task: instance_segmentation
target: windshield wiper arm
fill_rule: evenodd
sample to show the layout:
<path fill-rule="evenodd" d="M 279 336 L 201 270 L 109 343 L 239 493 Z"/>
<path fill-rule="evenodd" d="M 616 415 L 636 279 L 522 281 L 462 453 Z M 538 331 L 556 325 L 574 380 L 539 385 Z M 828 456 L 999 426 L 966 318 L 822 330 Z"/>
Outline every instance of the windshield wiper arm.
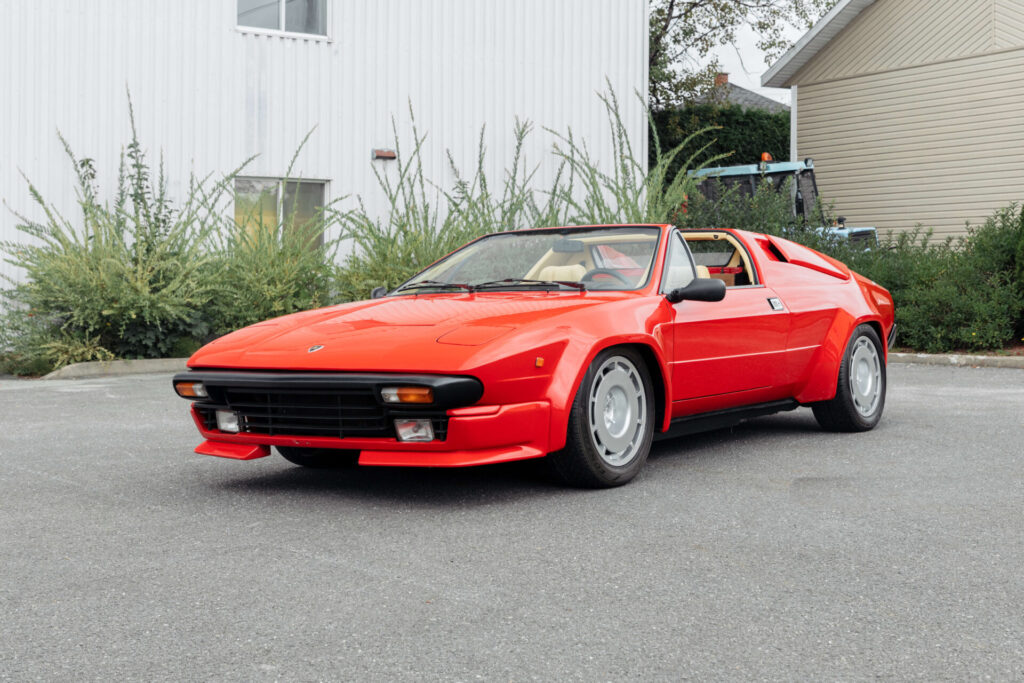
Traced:
<path fill-rule="evenodd" d="M 472 292 L 475 288 L 468 284 L 464 283 L 444 282 L 435 280 L 423 280 L 411 283 L 398 287 L 394 292 L 423 288 L 456 288 Z"/>
<path fill-rule="evenodd" d="M 478 290 L 482 288 L 508 286 L 518 284 L 556 286 L 563 286 L 573 288 L 581 291 L 585 291 L 586 287 L 583 283 L 570 281 L 558 280 L 542 280 L 519 278 L 504 278 L 506 279 L 483 282 L 472 286 Z"/>

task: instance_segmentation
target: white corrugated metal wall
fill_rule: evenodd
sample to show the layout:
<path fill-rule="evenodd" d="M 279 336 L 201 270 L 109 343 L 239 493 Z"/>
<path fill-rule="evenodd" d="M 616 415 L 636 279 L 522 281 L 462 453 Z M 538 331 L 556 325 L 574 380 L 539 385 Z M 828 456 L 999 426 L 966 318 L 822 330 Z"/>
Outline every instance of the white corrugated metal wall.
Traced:
<path fill-rule="evenodd" d="M 162 152 L 172 194 L 181 197 L 191 170 L 199 175 L 228 172 L 252 154 L 258 154 L 245 175 L 281 177 L 303 135 L 317 126 L 293 171 L 303 177 L 329 180 L 328 198 L 360 194 L 373 212 L 383 208 L 370 163 L 393 169 L 394 162 L 370 161 L 370 148 L 393 147 L 392 117 L 407 150 L 413 138 L 407 110 L 411 102 L 420 131 L 428 135 L 424 150 L 427 176 L 440 182 L 450 181 L 444 150 L 449 149 L 465 173 L 474 166 L 480 126 L 486 125 L 489 177 L 496 183 L 510 160 L 513 123 L 516 116 L 538 124 L 525 153 L 530 164 L 542 164 L 534 183 L 546 188 L 557 166 L 549 153 L 553 138 L 540 127 L 572 128 L 601 160 L 610 158 L 611 144 L 605 112 L 596 94 L 608 79 L 619 94 L 626 123 L 639 158 L 646 159 L 646 117 L 633 92 L 647 91 L 647 0 L 329 0 L 329 39 L 306 39 L 243 32 L 236 28 L 236 0 L 115 0 L 23 2 L 0 0 L 4 20 L 0 27 L 0 196 L 11 208 L 38 219 L 19 170 L 71 219 L 75 213 L 73 174 L 55 133 L 59 128 L 77 155 L 95 159 L 102 191 L 109 195 L 116 180 L 118 153 L 130 136 L 125 90 L 131 90 L 139 136 L 154 160 Z M 10 210 L 0 214 L 0 240 L 21 239 Z M 0 272 L 14 273 L 5 263 Z"/>

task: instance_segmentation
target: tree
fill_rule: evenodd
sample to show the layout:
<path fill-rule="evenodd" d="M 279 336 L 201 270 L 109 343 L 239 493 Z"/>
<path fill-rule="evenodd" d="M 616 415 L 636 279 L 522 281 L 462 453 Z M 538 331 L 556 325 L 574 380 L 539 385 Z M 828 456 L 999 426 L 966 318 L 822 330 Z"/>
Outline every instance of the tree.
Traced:
<path fill-rule="evenodd" d="M 717 60 L 712 59 L 705 64 L 714 49 L 733 42 L 739 28 L 749 26 L 760 36 L 756 46 L 765 52 L 768 60 L 779 58 L 790 45 L 783 33 L 788 25 L 808 28 L 835 4 L 838 0 L 651 0 L 649 59 L 649 101 L 652 108 L 662 109 L 688 102 L 712 85 L 718 68 Z"/>

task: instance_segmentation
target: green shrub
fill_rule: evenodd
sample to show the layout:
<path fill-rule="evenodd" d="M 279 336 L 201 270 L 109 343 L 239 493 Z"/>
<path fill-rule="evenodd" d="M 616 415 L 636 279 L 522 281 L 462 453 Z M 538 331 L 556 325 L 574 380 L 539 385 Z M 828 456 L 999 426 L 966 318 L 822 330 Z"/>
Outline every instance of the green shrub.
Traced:
<path fill-rule="evenodd" d="M 198 314 L 216 289 L 207 276 L 212 259 L 203 249 L 216 222 L 217 203 L 226 192 L 223 181 L 208 188 L 193 177 L 185 202 L 176 209 L 167 197 L 162 165 L 154 181 L 138 141 L 132 116 L 132 139 L 122 156 L 117 191 L 113 205 L 98 202 L 93 160 L 76 158 L 64 139 L 60 138 L 75 170 L 82 220 L 77 225 L 59 214 L 30 182 L 28 192 L 46 216 L 40 223 L 21 216 L 17 228 L 31 238 L 25 242 L 0 244 L 9 262 L 25 270 L 25 280 L 6 293 L 9 307 L 31 310 L 50 326 L 45 356 L 56 364 L 110 356 L 144 358 L 164 356 L 180 337 L 197 334 Z"/>
<path fill-rule="evenodd" d="M 1017 246 L 1015 254 L 1015 285 L 1022 299 L 1024 299 L 1024 208 L 1023 206 L 1018 214 L 1018 233 Z M 1018 323 L 1015 337 L 1019 337 L 1021 341 L 1024 341 L 1024 314 Z"/>
<path fill-rule="evenodd" d="M 20 215 L 18 229 L 30 239 L 0 245 L 9 262 L 25 270 L 24 280 L 3 293 L 0 346 L 6 371 L 37 374 L 68 363 L 116 358 L 148 358 L 191 355 L 206 339 L 257 321 L 329 303 L 336 271 L 334 259 L 338 239 L 324 239 L 332 223 L 325 211 L 301 225 L 293 211 L 273 225 L 239 226 L 225 217 L 233 198 L 233 182 L 244 164 L 216 182 L 192 177 L 181 204 L 174 205 L 167 194 L 162 164 L 154 174 L 139 143 L 130 102 L 131 139 L 122 155 L 114 203 L 99 202 L 93 160 L 77 158 L 61 137 L 75 172 L 81 221 L 75 223 L 61 216 L 30 182 L 29 193 L 46 218 L 37 222 Z"/>
<path fill-rule="evenodd" d="M 321 218 L 300 224 L 292 215 L 275 225 L 251 224 L 241 226 L 229 223 L 218 238 L 220 243 L 211 276 L 217 287 L 217 293 L 204 308 L 203 313 L 213 334 L 218 335 L 264 320 L 329 304 L 335 275 L 334 255 L 337 249 L 338 238 L 328 239 L 324 234 L 329 224 Z"/>
<path fill-rule="evenodd" d="M 966 238 L 932 244 L 929 232 L 914 231 L 885 239 L 878 249 L 850 255 L 847 261 L 852 268 L 888 288 L 894 297 L 900 345 L 927 352 L 999 349 L 1013 340 L 1014 329 L 1022 311 L 1022 300 L 1011 279 L 1011 272 L 1001 257 L 1004 247 L 998 247 L 998 214 L 979 228 L 971 230 Z"/>
<path fill-rule="evenodd" d="M 43 375 L 54 369 L 56 362 L 45 346 L 52 341 L 52 331 L 56 326 L 49 320 L 24 307 L 0 298 L 4 306 L 0 314 L 0 374 L 29 375 Z"/>

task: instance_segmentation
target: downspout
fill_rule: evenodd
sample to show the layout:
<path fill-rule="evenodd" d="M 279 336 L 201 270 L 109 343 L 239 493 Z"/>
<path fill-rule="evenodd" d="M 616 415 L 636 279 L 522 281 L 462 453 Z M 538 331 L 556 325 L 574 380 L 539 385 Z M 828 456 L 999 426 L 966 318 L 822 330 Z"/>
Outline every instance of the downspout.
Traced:
<path fill-rule="evenodd" d="M 790 162 L 796 162 L 800 160 L 797 143 L 798 123 L 798 86 L 793 84 L 790 88 L 791 92 L 791 104 L 790 113 L 791 117 L 790 126 Z"/>
<path fill-rule="evenodd" d="M 793 84 L 790 88 L 791 94 L 790 117 L 790 162 L 799 162 L 797 139 L 798 126 L 797 119 L 797 114 L 798 86 Z M 798 182 L 793 182 L 791 190 L 791 198 L 790 205 L 793 209 L 793 215 L 797 216 L 796 203 L 798 189 Z"/>

